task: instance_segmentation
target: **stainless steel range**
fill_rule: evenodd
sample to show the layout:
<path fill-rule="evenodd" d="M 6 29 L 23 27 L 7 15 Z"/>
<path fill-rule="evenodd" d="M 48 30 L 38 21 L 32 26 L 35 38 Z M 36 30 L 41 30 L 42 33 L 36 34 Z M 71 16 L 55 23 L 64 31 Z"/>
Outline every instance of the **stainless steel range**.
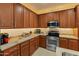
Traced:
<path fill-rule="evenodd" d="M 56 51 L 56 47 L 59 46 L 59 35 L 58 31 L 50 31 L 47 36 L 46 41 L 46 47 L 47 49 L 52 51 Z"/>
<path fill-rule="evenodd" d="M 58 32 L 59 22 L 57 21 L 53 21 L 55 20 L 48 22 L 48 27 L 49 29 L 48 34 L 46 40 L 46 47 L 47 49 L 52 51 L 56 51 L 56 47 L 59 46 L 59 30 Z"/>

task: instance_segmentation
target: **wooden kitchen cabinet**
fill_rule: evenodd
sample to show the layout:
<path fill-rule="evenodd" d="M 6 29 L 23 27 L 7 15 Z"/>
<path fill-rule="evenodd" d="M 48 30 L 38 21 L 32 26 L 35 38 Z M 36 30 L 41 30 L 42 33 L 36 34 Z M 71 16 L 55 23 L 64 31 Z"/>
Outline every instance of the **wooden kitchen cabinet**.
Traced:
<path fill-rule="evenodd" d="M 9 28 L 13 28 L 13 4 L 9 3 L 0 3 L 0 28 L 4 29 Z"/>
<path fill-rule="evenodd" d="M 34 13 L 34 17 L 33 15 L 34 19 L 34 28 L 38 28 L 38 15 Z"/>
<path fill-rule="evenodd" d="M 38 17 L 35 13 L 31 12 L 30 13 L 30 28 L 37 28 L 38 26 Z"/>
<path fill-rule="evenodd" d="M 24 28 L 30 28 L 30 11 L 28 9 L 24 8 Z"/>
<path fill-rule="evenodd" d="M 46 36 L 40 36 L 39 39 L 39 47 L 46 48 Z"/>
<path fill-rule="evenodd" d="M 36 43 L 34 38 L 30 40 L 30 55 L 31 55 L 35 52 L 36 48 Z"/>
<path fill-rule="evenodd" d="M 21 56 L 29 56 L 29 55 L 30 51 L 29 53 L 30 49 L 29 51 L 30 46 L 30 42 L 28 41 L 24 42 L 21 44 Z"/>
<path fill-rule="evenodd" d="M 46 17 L 47 17 L 46 14 L 41 14 L 43 15 L 39 15 L 39 27 L 42 28 L 47 28 L 47 21 L 48 21 Z"/>
<path fill-rule="evenodd" d="M 20 56 L 20 50 L 19 45 L 17 45 L 15 46 L 10 48 L 4 51 L 4 56 Z"/>
<path fill-rule="evenodd" d="M 75 12 L 74 9 L 72 9 L 68 10 L 60 11 L 60 15 L 59 13 L 60 19 L 59 18 L 60 21 L 60 27 L 63 28 L 75 28 L 76 26 L 75 16 Z"/>
<path fill-rule="evenodd" d="M 69 43 L 67 39 L 65 38 L 60 38 L 59 41 L 59 47 L 64 48 L 68 48 Z"/>
<path fill-rule="evenodd" d="M 39 38 L 37 37 L 33 38 L 30 40 L 30 55 L 31 55 L 36 51 L 39 46 Z"/>
<path fill-rule="evenodd" d="M 53 12 L 45 14 L 47 15 L 46 19 L 47 17 L 47 21 L 53 21 L 54 20 L 59 21 L 59 12 Z"/>
<path fill-rule="evenodd" d="M 70 49 L 74 50 L 79 51 L 79 40 L 73 39 L 69 39 L 69 49 Z"/>
<path fill-rule="evenodd" d="M 14 4 L 14 21 L 15 25 L 14 23 L 15 26 L 13 27 L 18 28 L 23 28 L 24 26 L 24 9 L 22 5 L 20 4 Z"/>
<path fill-rule="evenodd" d="M 50 20 L 51 21 L 55 20 L 59 22 L 59 12 L 50 12 L 52 13 L 48 13 L 40 15 L 39 16 L 39 26 L 42 28 L 47 28 L 48 27 L 47 24 Z"/>

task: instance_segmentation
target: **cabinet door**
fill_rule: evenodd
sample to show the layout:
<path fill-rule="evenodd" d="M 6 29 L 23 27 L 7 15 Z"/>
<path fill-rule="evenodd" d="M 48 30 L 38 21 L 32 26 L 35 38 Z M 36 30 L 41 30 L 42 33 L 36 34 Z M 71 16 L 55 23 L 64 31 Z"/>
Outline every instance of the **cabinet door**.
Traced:
<path fill-rule="evenodd" d="M 74 9 L 70 9 L 70 10 L 61 11 L 60 14 L 60 27 L 67 28 L 74 28 L 76 26 L 75 21 L 75 14 Z"/>
<path fill-rule="evenodd" d="M 59 43 L 59 47 L 66 48 L 68 48 L 68 40 L 64 38 L 60 38 Z"/>
<path fill-rule="evenodd" d="M 47 21 L 53 21 L 54 20 L 59 21 L 59 12 L 54 12 L 46 14 L 47 15 L 46 19 L 47 17 Z"/>
<path fill-rule="evenodd" d="M 20 55 L 20 51 L 19 46 L 20 45 L 15 46 L 4 51 L 4 56 L 16 56 Z"/>
<path fill-rule="evenodd" d="M 69 42 L 69 49 L 70 49 L 74 50 L 79 51 L 79 41 L 74 39 L 70 39 Z"/>
<path fill-rule="evenodd" d="M 46 37 L 44 36 L 40 36 L 39 39 L 39 46 L 45 48 L 46 48 Z"/>
<path fill-rule="evenodd" d="M 38 15 L 34 14 L 33 18 L 34 16 L 34 28 L 38 28 Z"/>
<path fill-rule="evenodd" d="M 42 14 L 44 15 L 39 15 L 39 24 L 40 28 L 47 28 L 47 23 L 48 21 L 46 17 L 47 17 L 46 14 Z"/>
<path fill-rule="evenodd" d="M 54 13 L 47 13 L 46 16 L 47 22 L 54 20 L 53 17 Z"/>
<path fill-rule="evenodd" d="M 31 55 L 35 52 L 36 48 L 36 46 L 35 42 L 30 42 L 30 55 Z"/>
<path fill-rule="evenodd" d="M 6 28 L 4 29 L 9 28 L 13 28 L 13 4 L 7 3 L 1 3 L 0 6 L 0 28 Z"/>
<path fill-rule="evenodd" d="M 77 6 L 76 9 L 76 27 L 78 27 L 79 29 L 79 6 Z"/>
<path fill-rule="evenodd" d="M 24 27 L 26 28 L 30 28 L 30 11 L 25 8 L 24 9 Z"/>
<path fill-rule="evenodd" d="M 34 15 L 31 11 L 30 14 L 30 28 L 34 28 Z"/>
<path fill-rule="evenodd" d="M 15 24 L 15 28 L 23 28 L 24 26 L 24 11 L 23 13 L 24 9 L 23 11 L 23 6 L 19 4 L 14 4 L 14 14 Z"/>
<path fill-rule="evenodd" d="M 29 56 L 29 41 L 25 41 L 27 42 L 23 42 L 21 45 L 21 56 Z"/>

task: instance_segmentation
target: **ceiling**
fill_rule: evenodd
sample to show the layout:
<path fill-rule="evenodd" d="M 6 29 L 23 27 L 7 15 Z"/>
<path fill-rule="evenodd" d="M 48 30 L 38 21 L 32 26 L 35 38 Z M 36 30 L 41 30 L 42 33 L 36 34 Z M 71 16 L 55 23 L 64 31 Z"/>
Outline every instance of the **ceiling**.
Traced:
<path fill-rule="evenodd" d="M 60 5 L 64 5 L 61 3 L 33 3 L 29 4 L 32 5 L 34 9 L 35 7 L 37 10 L 44 9 L 57 6 Z"/>
<path fill-rule="evenodd" d="M 41 14 L 51 12 L 60 11 L 61 10 L 73 8 L 77 5 L 79 4 L 75 3 L 22 3 L 22 4 L 33 11 L 38 14 Z"/>

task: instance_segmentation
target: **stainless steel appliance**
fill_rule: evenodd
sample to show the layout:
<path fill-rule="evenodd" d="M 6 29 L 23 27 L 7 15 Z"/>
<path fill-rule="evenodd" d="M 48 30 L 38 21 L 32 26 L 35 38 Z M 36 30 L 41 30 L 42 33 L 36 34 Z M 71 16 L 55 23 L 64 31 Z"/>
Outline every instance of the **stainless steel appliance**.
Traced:
<path fill-rule="evenodd" d="M 59 26 L 59 22 L 55 20 L 51 21 L 49 21 L 47 25 L 49 26 L 47 27 L 58 27 Z"/>
<path fill-rule="evenodd" d="M 57 31 L 49 31 L 46 39 L 46 47 L 47 49 L 52 51 L 56 51 L 56 47 L 59 46 L 59 32 Z"/>

